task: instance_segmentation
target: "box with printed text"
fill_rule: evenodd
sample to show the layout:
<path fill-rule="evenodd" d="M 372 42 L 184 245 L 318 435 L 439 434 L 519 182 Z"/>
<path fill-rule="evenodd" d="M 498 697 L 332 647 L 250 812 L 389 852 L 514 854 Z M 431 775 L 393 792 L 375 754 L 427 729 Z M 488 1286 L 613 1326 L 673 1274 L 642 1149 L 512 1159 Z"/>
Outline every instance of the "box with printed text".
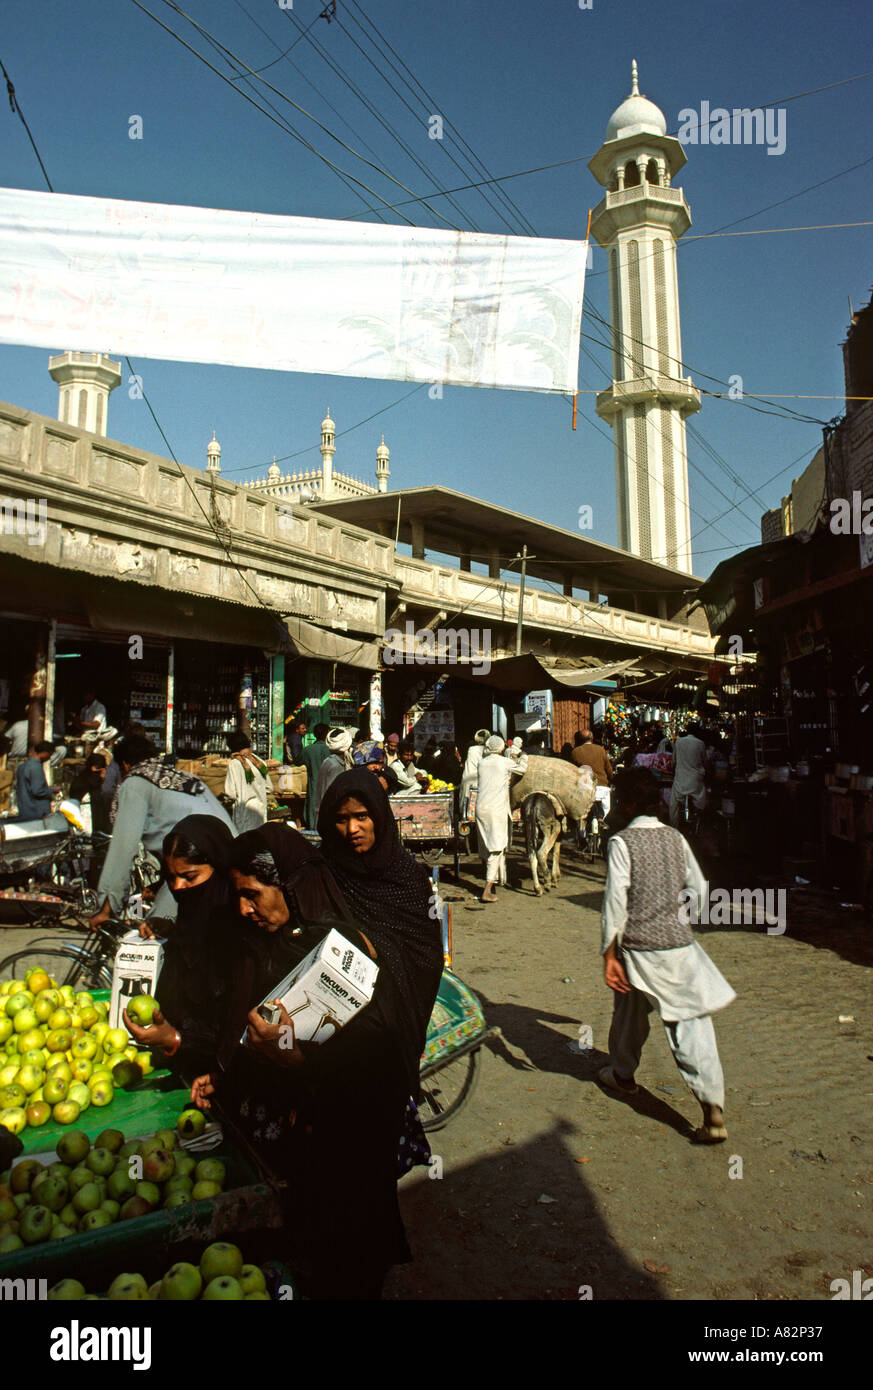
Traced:
<path fill-rule="evenodd" d="M 371 957 L 333 928 L 320 944 L 307 956 L 270 993 L 257 1010 L 270 1023 L 280 1022 L 280 1009 L 272 1002 L 279 999 L 293 1022 L 296 1039 L 322 1043 L 357 1015 L 372 999 L 379 968 Z"/>
<path fill-rule="evenodd" d="M 121 1016 L 134 994 L 155 994 L 163 958 L 163 944 L 157 939 L 142 939 L 135 929 L 121 938 L 114 963 L 108 1020 L 111 1028 L 124 1028 L 124 1023 Z"/>

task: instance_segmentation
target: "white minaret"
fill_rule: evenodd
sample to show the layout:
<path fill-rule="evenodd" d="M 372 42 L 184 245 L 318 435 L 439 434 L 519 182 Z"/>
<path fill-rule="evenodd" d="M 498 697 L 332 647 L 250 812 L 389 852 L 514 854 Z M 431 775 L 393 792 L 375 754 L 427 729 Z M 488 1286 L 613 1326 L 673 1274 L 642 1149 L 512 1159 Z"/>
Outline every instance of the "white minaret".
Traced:
<path fill-rule="evenodd" d="M 216 439 L 214 430 L 212 439 L 207 446 L 207 471 L 214 473 L 220 473 L 220 463 L 221 447 Z"/>
<path fill-rule="evenodd" d="M 322 484 L 321 495 L 324 499 L 333 495 L 333 458 L 336 452 L 335 439 L 335 424 L 330 415 L 329 406 L 327 413 L 321 425 L 321 443 L 320 450 L 322 457 Z"/>
<path fill-rule="evenodd" d="M 384 441 L 384 435 L 382 435 L 381 442 L 376 451 L 376 472 L 378 491 L 384 494 L 388 489 L 388 479 L 390 475 L 389 461 L 390 457 L 390 452 Z"/>
<path fill-rule="evenodd" d="M 64 423 L 72 424 L 98 435 L 105 436 L 107 432 L 108 398 L 111 391 L 122 382 L 121 365 L 105 354 L 73 351 L 67 351 L 49 358 L 49 373 L 59 385 L 58 419 Z"/>
<path fill-rule="evenodd" d="M 619 544 L 621 548 L 684 572 L 692 573 L 685 417 L 700 408 L 700 395 L 688 376 L 683 376 L 675 242 L 692 223 L 682 189 L 671 186 L 671 179 L 686 162 L 681 142 L 666 133 L 666 121 L 660 109 L 639 93 L 636 60 L 632 63 L 632 92 L 610 117 L 604 142 L 588 166 L 607 192 L 593 214 L 591 231 L 598 244 L 607 248 L 612 334 L 612 386 L 596 396 L 596 412 L 614 428 Z"/>

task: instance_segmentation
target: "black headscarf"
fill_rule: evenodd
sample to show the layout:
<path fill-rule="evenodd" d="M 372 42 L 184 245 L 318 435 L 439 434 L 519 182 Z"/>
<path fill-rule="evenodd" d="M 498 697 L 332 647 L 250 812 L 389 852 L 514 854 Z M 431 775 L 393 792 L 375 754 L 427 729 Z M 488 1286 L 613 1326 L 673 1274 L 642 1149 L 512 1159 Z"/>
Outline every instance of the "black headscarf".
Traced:
<path fill-rule="evenodd" d="M 364 769 L 354 769 L 341 774 L 330 786 L 320 808 L 318 823 L 322 853 L 352 913 L 375 946 L 381 966 L 387 969 L 393 983 L 391 1013 L 401 1042 L 411 1089 L 416 1093 L 419 1062 L 443 967 L 443 955 L 439 923 L 431 916 L 432 892 L 428 872 L 402 847 L 389 800 L 377 778 Z M 367 807 L 375 826 L 375 842 L 372 850 L 358 854 L 336 828 L 336 815 L 342 803 L 351 796 Z"/>
<path fill-rule="evenodd" d="M 216 817 L 207 815 L 192 815 L 184 818 L 165 836 L 162 848 L 164 865 L 176 836 L 183 837 L 195 847 L 215 871 L 206 882 L 201 885 L 178 892 L 170 890 L 178 906 L 177 926 L 186 929 L 208 925 L 208 919 L 218 913 L 227 914 L 231 904 L 229 884 L 227 874 L 234 838 L 230 828 Z"/>

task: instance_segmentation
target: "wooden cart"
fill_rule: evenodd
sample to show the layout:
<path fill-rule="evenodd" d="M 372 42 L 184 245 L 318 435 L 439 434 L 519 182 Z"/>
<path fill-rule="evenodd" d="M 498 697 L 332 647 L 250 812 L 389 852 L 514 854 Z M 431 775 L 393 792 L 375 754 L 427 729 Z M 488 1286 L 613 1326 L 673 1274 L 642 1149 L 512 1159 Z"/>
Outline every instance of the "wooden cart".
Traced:
<path fill-rule="evenodd" d="M 455 879 L 459 877 L 460 840 L 455 809 L 454 789 L 399 797 L 395 796 L 389 798 L 402 843 L 413 853 L 418 852 L 428 866 L 434 866 L 446 851 L 453 855 Z"/>

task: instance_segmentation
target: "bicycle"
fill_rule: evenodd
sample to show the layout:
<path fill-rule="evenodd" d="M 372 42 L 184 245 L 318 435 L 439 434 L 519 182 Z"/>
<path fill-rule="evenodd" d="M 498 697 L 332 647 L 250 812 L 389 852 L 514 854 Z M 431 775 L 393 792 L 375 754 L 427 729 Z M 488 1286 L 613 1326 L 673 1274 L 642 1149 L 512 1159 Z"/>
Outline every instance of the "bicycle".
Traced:
<path fill-rule="evenodd" d="M 689 837 L 694 837 L 699 833 L 701 821 L 701 812 L 693 804 L 693 793 L 687 793 L 682 796 L 680 814 L 679 829 Z"/>
<path fill-rule="evenodd" d="M 83 943 L 51 937 L 34 940 L 27 947 L 14 952 L 0 962 L 0 979 L 23 978 L 25 971 L 31 967 L 42 966 L 62 985 L 78 986 L 90 990 L 106 990 L 111 988 L 113 967 L 120 939 L 135 923 L 119 919 L 109 919 L 103 925 L 94 929 L 87 927 Z M 55 962 L 68 962 L 66 973 L 61 971 Z"/>

